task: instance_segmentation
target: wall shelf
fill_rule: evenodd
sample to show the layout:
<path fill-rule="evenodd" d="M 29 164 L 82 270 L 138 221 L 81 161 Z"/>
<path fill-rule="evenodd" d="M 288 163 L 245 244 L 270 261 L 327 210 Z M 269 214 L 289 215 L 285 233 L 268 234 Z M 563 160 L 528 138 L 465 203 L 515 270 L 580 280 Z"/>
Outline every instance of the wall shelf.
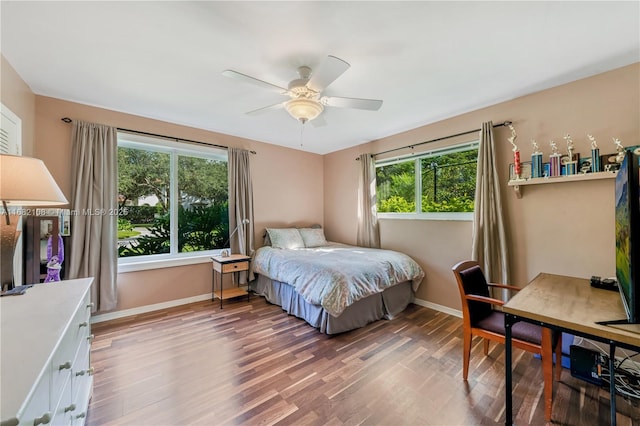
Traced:
<path fill-rule="evenodd" d="M 566 175 L 553 177 L 533 178 L 518 180 L 512 180 L 508 181 L 508 186 L 513 187 L 517 198 L 522 198 L 522 186 L 544 184 L 548 184 L 570 182 L 607 179 L 611 179 L 616 177 L 617 171 L 612 172 L 608 171 L 604 172 L 588 173 L 582 173 L 574 175 Z"/>

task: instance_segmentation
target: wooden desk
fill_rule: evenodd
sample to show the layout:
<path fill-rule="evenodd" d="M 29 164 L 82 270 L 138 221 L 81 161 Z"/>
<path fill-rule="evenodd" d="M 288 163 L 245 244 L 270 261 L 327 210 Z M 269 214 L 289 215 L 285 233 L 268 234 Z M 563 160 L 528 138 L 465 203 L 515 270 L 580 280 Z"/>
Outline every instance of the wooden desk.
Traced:
<path fill-rule="evenodd" d="M 225 257 L 219 256 L 215 256 L 211 258 L 213 260 L 212 283 L 212 301 L 217 296 L 220 300 L 220 308 L 222 309 L 223 305 L 222 302 L 226 299 L 242 296 L 246 294 L 248 302 L 250 296 L 248 291 L 240 287 L 232 288 L 223 291 L 223 278 L 224 274 L 232 273 L 243 271 L 248 271 L 251 257 L 239 254 L 232 254 Z M 215 280 L 216 275 L 218 275 L 220 279 L 219 291 L 216 291 Z"/>
<path fill-rule="evenodd" d="M 611 410 L 611 424 L 616 425 L 614 366 L 616 345 L 640 352 L 640 324 L 602 325 L 596 322 L 622 319 L 626 317 L 620 293 L 591 287 L 589 281 L 585 279 L 541 273 L 504 305 L 506 334 L 505 351 L 506 385 L 506 415 L 505 424 L 512 425 L 512 357 L 511 328 L 514 323 L 524 321 L 606 343 L 610 349 L 609 357 Z"/>

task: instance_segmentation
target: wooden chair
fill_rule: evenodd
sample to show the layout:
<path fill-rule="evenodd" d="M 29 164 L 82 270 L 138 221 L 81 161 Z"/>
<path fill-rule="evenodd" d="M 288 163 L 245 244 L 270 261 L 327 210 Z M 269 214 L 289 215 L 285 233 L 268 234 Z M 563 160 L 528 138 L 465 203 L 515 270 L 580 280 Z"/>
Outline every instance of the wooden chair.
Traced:
<path fill-rule="evenodd" d="M 472 339 L 475 335 L 484 339 L 484 355 L 488 356 L 489 340 L 504 344 L 505 338 L 504 313 L 494 307 L 502 306 L 505 302 L 492 297 L 490 288 L 518 291 L 521 289 L 511 285 L 487 283 L 486 279 L 477 261 L 462 261 L 455 265 L 452 269 L 457 281 L 462 302 L 463 324 L 463 379 L 467 381 Z M 561 352 L 560 333 L 552 333 L 550 329 L 524 322 L 518 322 L 512 326 L 512 347 L 541 355 L 543 368 L 545 408 L 545 421 L 551 421 L 553 378 L 553 359 L 552 355 L 554 348 L 557 362 L 556 369 L 556 380 L 560 380 L 561 368 Z"/>

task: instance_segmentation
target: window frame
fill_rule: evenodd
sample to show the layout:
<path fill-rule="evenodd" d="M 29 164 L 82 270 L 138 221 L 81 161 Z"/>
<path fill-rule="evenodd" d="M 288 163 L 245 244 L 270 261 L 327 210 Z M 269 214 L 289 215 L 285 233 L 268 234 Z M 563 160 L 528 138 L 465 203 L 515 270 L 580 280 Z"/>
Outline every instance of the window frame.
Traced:
<path fill-rule="evenodd" d="M 226 149 L 210 146 L 198 145 L 173 139 L 166 139 L 118 131 L 118 147 L 132 148 L 169 154 L 170 200 L 170 253 L 161 253 L 149 255 L 118 257 L 118 273 L 178 266 L 211 262 L 211 256 L 218 256 L 224 248 L 192 252 L 177 253 L 178 239 L 178 213 L 177 204 L 179 199 L 178 194 L 178 156 L 182 155 L 228 162 L 228 153 Z"/>
<path fill-rule="evenodd" d="M 468 151 L 479 148 L 479 140 L 475 140 L 435 149 L 423 152 L 383 159 L 375 162 L 375 168 L 402 163 L 410 159 L 413 161 L 414 165 L 415 186 L 414 193 L 414 202 L 417 210 L 413 212 L 377 212 L 378 219 L 404 219 L 458 221 L 474 221 L 474 212 L 422 212 L 422 159 L 429 158 L 459 152 Z"/>

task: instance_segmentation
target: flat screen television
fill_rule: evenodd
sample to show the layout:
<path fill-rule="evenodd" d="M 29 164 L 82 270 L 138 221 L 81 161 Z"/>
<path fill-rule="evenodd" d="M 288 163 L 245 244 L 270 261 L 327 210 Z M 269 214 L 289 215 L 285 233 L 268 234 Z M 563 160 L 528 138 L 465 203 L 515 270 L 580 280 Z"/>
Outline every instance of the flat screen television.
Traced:
<path fill-rule="evenodd" d="M 615 188 L 615 224 L 616 246 L 615 260 L 618 286 L 627 315 L 627 322 L 636 324 L 640 322 L 640 155 L 631 150 L 627 150 L 623 161 L 616 177 Z"/>

